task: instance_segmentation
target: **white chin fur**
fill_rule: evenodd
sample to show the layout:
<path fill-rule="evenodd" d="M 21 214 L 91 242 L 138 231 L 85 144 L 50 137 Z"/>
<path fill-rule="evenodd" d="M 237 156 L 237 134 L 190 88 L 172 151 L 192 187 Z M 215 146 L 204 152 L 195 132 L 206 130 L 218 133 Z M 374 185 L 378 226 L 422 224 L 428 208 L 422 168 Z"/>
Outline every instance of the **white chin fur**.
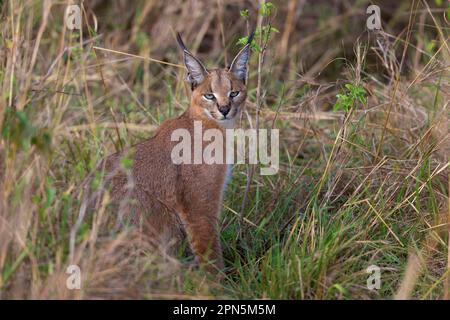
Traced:
<path fill-rule="evenodd" d="M 223 127 L 227 129 L 231 129 L 234 128 L 235 122 L 235 117 L 234 117 L 230 119 L 224 119 L 218 120 L 218 123 Z"/>
<path fill-rule="evenodd" d="M 210 119 L 214 120 L 218 123 L 223 127 L 228 129 L 229 128 L 234 128 L 235 120 L 236 117 L 230 118 L 226 118 L 218 119 L 214 118 L 208 110 L 204 109 L 204 112 L 206 116 Z"/>

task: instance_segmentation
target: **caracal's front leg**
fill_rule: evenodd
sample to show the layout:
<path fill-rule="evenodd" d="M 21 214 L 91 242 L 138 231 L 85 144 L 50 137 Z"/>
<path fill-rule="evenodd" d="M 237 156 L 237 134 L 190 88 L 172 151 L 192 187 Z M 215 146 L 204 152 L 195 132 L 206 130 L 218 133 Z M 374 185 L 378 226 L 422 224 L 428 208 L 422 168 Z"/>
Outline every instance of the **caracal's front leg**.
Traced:
<path fill-rule="evenodd" d="M 216 273 L 224 268 L 223 260 L 218 227 L 218 217 L 216 212 L 203 212 L 203 210 L 198 210 L 193 209 L 184 211 L 181 215 L 191 248 L 196 257 L 196 259 L 208 272 Z"/>

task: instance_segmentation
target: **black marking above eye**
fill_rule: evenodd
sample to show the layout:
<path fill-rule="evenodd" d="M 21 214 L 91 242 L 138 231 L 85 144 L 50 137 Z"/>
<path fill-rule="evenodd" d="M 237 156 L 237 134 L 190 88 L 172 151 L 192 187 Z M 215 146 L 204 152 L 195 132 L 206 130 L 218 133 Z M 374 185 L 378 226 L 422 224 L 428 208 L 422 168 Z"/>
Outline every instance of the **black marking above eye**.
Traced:
<path fill-rule="evenodd" d="M 214 94 L 210 93 L 206 93 L 208 94 L 204 94 L 204 97 L 208 100 L 214 100 L 215 98 Z"/>
<path fill-rule="evenodd" d="M 232 98 L 233 98 L 239 95 L 240 92 L 238 91 L 234 91 L 230 92 L 229 96 Z"/>

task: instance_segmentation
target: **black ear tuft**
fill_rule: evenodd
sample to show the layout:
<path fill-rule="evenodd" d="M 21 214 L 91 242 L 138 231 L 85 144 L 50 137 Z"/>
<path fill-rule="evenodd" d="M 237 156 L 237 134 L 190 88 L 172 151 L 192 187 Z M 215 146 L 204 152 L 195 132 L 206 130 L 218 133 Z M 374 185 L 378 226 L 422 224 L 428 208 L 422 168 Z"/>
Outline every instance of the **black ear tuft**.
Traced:
<path fill-rule="evenodd" d="M 253 31 L 248 38 L 247 44 L 251 44 L 251 43 L 253 40 L 255 32 Z"/>
<path fill-rule="evenodd" d="M 178 31 L 177 34 L 177 38 L 176 36 L 178 44 L 183 51 L 188 51 L 181 37 L 181 35 Z"/>

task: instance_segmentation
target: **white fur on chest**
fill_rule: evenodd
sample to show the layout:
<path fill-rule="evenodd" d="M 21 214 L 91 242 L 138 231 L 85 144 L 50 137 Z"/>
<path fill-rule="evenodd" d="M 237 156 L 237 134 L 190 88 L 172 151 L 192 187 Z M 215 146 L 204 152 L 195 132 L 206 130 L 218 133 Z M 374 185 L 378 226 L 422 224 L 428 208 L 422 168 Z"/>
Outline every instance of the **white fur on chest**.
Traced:
<path fill-rule="evenodd" d="M 227 164 L 225 179 L 224 178 L 223 192 L 225 192 L 229 182 L 230 181 L 232 176 L 233 164 Z"/>
<path fill-rule="evenodd" d="M 227 164 L 224 181 L 222 191 L 222 198 L 226 190 L 228 185 L 231 179 L 232 175 L 233 168 L 234 152 L 226 152 L 226 164 Z M 235 119 L 231 119 L 231 120 L 224 121 L 220 123 L 222 127 L 226 130 L 229 129 L 234 129 L 235 123 Z"/>
<path fill-rule="evenodd" d="M 231 179 L 232 175 L 233 166 L 231 156 L 233 156 L 228 153 L 227 152 L 226 159 L 226 163 L 227 163 L 224 181 L 222 191 L 222 198 L 226 190 L 228 185 Z"/>

